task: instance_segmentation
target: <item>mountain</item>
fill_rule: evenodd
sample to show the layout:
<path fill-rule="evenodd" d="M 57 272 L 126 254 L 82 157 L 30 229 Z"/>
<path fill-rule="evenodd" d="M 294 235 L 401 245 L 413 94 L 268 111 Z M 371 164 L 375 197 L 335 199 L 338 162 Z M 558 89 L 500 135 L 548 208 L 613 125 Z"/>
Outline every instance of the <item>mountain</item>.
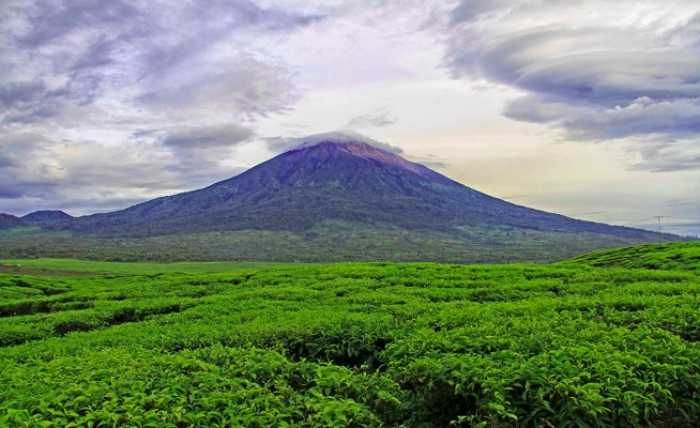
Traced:
<path fill-rule="evenodd" d="M 36 211 L 21 217 L 8 214 L 0 213 L 0 230 L 7 229 L 11 229 L 28 226 L 38 226 L 42 228 L 70 228 L 70 222 L 75 218 L 62 211 Z"/>
<path fill-rule="evenodd" d="M 144 236 L 175 233 L 254 229 L 302 231 L 326 220 L 335 220 L 384 225 L 416 230 L 450 231 L 463 226 L 503 226 L 553 232 L 586 232 L 640 239 L 660 238 L 657 234 L 642 230 L 582 221 L 513 204 L 487 195 L 448 178 L 424 166 L 362 141 L 344 139 L 334 134 L 312 138 L 313 143 L 284 153 L 237 176 L 200 190 L 160 198 L 133 206 L 124 210 L 78 218 L 69 227 L 76 231 L 101 234 Z"/>
<path fill-rule="evenodd" d="M 568 256 L 591 249 L 643 242 L 673 240 L 677 237 L 643 230 L 584 221 L 513 204 L 470 188 L 424 166 L 407 160 L 387 149 L 355 135 L 321 134 L 301 140 L 301 145 L 256 166 L 239 175 L 202 189 L 155 199 L 118 211 L 73 218 L 62 213 L 35 213 L 32 217 L 47 229 L 73 233 L 78 238 L 139 240 L 138 248 L 146 253 L 159 252 L 162 245 L 176 246 L 193 257 L 296 260 L 396 258 L 400 259 L 469 261 L 475 258 L 489 260 L 549 259 Z M 66 249 L 74 244 L 61 243 Z M 120 240 L 119 246 L 131 245 Z"/>
<path fill-rule="evenodd" d="M 40 211 L 35 211 L 20 218 L 22 222 L 28 225 L 46 227 L 67 226 L 74 218 L 63 211 L 53 210 L 44 210 Z"/>
<path fill-rule="evenodd" d="M 23 224 L 21 220 L 17 217 L 9 214 L 0 213 L 0 230 L 10 229 L 22 226 Z"/>

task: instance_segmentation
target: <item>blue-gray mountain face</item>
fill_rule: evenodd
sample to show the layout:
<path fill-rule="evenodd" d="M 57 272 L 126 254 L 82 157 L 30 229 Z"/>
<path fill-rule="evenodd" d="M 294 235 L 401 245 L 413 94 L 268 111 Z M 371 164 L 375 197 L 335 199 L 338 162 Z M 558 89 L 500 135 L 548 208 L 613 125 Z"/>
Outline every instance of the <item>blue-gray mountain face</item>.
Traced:
<path fill-rule="evenodd" d="M 51 229 L 64 228 L 69 228 L 72 222 L 75 218 L 61 211 L 37 211 L 21 217 L 0 213 L 0 230 L 12 229 L 22 227 L 38 227 Z"/>
<path fill-rule="evenodd" d="M 21 219 L 15 216 L 7 214 L 0 213 L 0 230 L 6 229 L 10 229 L 20 227 L 24 224 Z"/>
<path fill-rule="evenodd" d="M 486 229 L 500 227 L 560 233 L 584 232 L 642 241 L 664 240 L 669 237 L 647 231 L 583 221 L 512 204 L 477 191 L 452 180 L 422 165 L 408 161 L 397 155 L 360 141 L 337 141 L 329 139 L 286 152 L 237 176 L 200 190 L 155 199 L 120 211 L 73 218 L 61 212 L 47 211 L 33 213 L 20 219 L 4 219 L 9 224 L 24 223 L 55 230 L 66 230 L 89 235 L 138 237 L 201 232 L 249 230 L 305 231 L 322 222 L 338 221 L 419 231 L 449 232 L 471 227 Z"/>

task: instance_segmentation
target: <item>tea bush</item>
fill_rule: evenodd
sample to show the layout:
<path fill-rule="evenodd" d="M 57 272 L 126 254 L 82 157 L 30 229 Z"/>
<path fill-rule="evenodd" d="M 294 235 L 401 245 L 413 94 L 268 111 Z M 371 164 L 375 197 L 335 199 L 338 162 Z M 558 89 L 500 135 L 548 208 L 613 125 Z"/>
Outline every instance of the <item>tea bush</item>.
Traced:
<path fill-rule="evenodd" d="M 86 261 L 32 261 L 31 272 L 0 274 L 0 426 L 116 426 L 169 427 L 366 426 L 586 427 L 623 426 L 691 427 L 700 425 L 700 279 L 695 270 L 673 267 L 649 269 L 589 266 L 591 260 L 549 265 L 474 265 L 367 263 L 287 265 L 245 264 L 132 265 L 101 263 L 98 269 Z"/>

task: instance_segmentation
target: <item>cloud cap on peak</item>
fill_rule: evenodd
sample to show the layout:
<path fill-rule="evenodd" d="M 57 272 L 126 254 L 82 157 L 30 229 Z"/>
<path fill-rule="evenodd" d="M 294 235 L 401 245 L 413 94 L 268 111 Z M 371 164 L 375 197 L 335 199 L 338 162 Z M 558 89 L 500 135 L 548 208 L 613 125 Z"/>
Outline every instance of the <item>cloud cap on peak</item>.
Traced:
<path fill-rule="evenodd" d="M 274 137 L 266 138 L 265 140 L 269 149 L 274 152 L 279 153 L 301 148 L 310 147 L 325 142 L 329 142 L 341 144 L 352 143 L 363 143 L 394 154 L 400 154 L 404 151 L 399 147 L 383 142 L 374 139 L 354 131 L 350 130 L 339 130 L 314 134 L 303 137 L 283 138 L 285 137 Z"/>

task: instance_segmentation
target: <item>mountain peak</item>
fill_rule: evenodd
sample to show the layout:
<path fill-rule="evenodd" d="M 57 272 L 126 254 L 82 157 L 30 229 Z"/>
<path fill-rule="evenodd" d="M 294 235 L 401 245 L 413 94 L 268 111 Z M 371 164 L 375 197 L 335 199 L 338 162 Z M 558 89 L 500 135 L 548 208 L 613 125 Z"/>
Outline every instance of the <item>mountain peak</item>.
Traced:
<path fill-rule="evenodd" d="M 18 227 L 22 225 L 22 221 L 17 217 L 13 215 L 4 213 L 0 213 L 0 230 L 13 228 Z"/>
<path fill-rule="evenodd" d="M 40 210 L 29 213 L 21 218 L 25 220 L 33 218 L 54 218 L 54 219 L 58 218 L 65 219 L 71 218 L 73 217 L 63 211 L 59 210 Z"/>
<path fill-rule="evenodd" d="M 291 157 L 303 156 L 316 157 L 321 157 L 329 159 L 340 154 L 350 155 L 359 158 L 376 161 L 382 164 L 389 165 L 407 170 L 424 177 L 431 177 L 435 175 L 432 171 L 421 165 L 407 160 L 399 155 L 403 152 L 400 148 L 389 145 L 351 131 L 338 131 L 307 136 L 297 139 L 298 145 L 283 155 Z"/>
<path fill-rule="evenodd" d="M 294 139 L 299 144 L 297 148 L 307 147 L 323 143 L 330 143 L 338 145 L 353 144 L 362 143 L 385 149 L 392 147 L 387 144 L 383 143 L 361 134 L 353 131 L 344 130 L 342 131 L 334 131 L 309 135 L 307 136 Z"/>
<path fill-rule="evenodd" d="M 33 212 L 21 217 L 21 220 L 26 224 L 42 226 L 52 226 L 58 224 L 62 224 L 71 220 L 73 217 L 62 211 L 58 210 L 42 210 Z"/>

